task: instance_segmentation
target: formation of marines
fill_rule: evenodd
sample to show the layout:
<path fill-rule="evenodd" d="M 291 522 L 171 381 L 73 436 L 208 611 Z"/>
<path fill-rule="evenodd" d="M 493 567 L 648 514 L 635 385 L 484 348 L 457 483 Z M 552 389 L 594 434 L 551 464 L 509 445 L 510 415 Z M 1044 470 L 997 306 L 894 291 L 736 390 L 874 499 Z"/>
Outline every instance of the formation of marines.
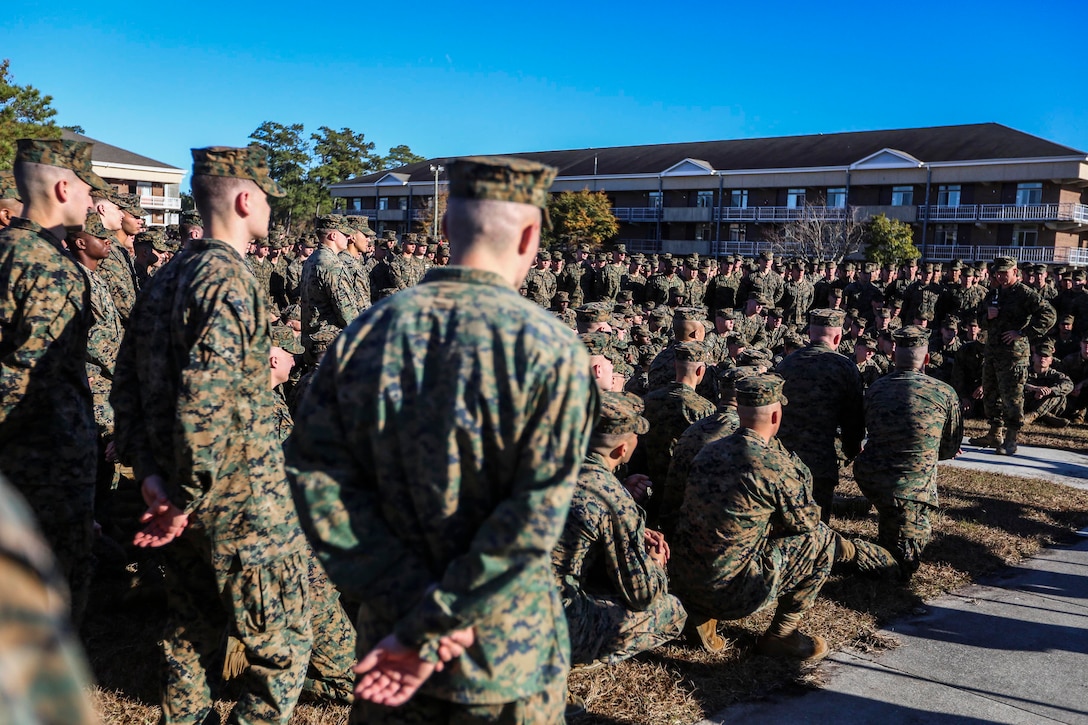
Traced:
<path fill-rule="evenodd" d="M 193 210 L 169 233 L 142 229 L 139 197 L 119 193 L 93 173 L 86 142 L 20 140 L 13 175 L 0 176 L 0 375 L 0 469 L 30 506 L 56 562 L 28 536 L 0 536 L 1 560 L 29 560 L 32 587 L 67 588 L 72 619 L 79 624 L 87 606 L 95 536 L 128 537 L 141 576 L 161 565 L 168 625 L 163 638 L 163 722 L 200 722 L 212 712 L 212 692 L 224 677 L 240 682 L 231 721 L 287 722 L 300 693 L 353 704 L 355 722 L 444 722 L 458 717 L 563 722 L 569 668 L 615 663 L 679 637 L 715 653 L 726 647 L 717 624 L 773 606 L 775 616 L 754 651 L 809 662 L 827 655 L 827 643 L 799 629 L 831 571 L 910 579 L 931 536 L 937 461 L 957 454 L 964 415 L 986 415 L 992 428 L 976 442 L 1013 456 L 1021 427 L 1036 422 L 1059 426 L 1083 420 L 1088 359 L 1088 292 L 1082 271 L 1021 270 L 1006 257 L 985 265 L 876 265 L 802 260 L 628 256 L 624 247 L 540 250 L 552 167 L 500 157 L 454 159 L 442 241 L 414 234 L 376 233 L 365 216 L 324 215 L 299 239 L 269 225 L 269 198 L 283 194 L 257 147 L 193 149 Z M 829 526 L 839 471 L 852 462 L 858 485 L 878 510 L 878 542 L 844 537 Z M 71 679 L 56 677 L 53 703 L 73 723 L 92 717 L 70 684 L 84 676 L 78 665 Z M 27 518 L 6 492 L 0 514 Z M 134 498 L 145 506 L 138 522 L 127 516 Z M 63 623 L 54 605 L 41 621 Z M 138 549 L 156 549 L 154 568 Z"/>

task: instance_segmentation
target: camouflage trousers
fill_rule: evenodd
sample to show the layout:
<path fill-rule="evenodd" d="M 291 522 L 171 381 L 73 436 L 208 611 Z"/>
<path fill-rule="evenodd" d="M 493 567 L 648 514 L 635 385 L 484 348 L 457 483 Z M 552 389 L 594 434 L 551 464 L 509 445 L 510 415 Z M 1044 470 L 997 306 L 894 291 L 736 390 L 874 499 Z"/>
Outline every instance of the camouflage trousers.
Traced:
<path fill-rule="evenodd" d="M 821 521 L 826 524 L 830 523 L 830 519 L 834 498 L 834 492 L 839 483 L 839 479 L 837 475 L 833 477 L 813 477 L 812 487 L 813 499 L 820 508 L 821 512 Z"/>
<path fill-rule="evenodd" d="M 907 578 L 916 571 L 920 565 L 922 551 L 932 538 L 932 531 L 929 516 L 933 506 L 920 502 L 882 496 L 872 499 L 878 515 L 878 543 L 892 554 L 899 564 L 901 575 Z"/>
<path fill-rule="evenodd" d="M 82 624 L 90 594 L 90 587 L 97 561 L 92 552 L 94 544 L 94 482 L 90 481 L 84 484 L 59 486 L 34 486 L 20 489 L 37 518 L 40 530 L 53 552 L 59 573 L 67 580 L 71 603 L 71 619 L 77 630 Z"/>
<path fill-rule="evenodd" d="M 762 555 L 754 558 L 745 572 L 722 585 L 714 585 L 708 590 L 697 584 L 682 593 L 682 601 L 690 613 L 722 620 L 737 620 L 754 613 L 778 601 L 778 611 L 783 614 L 803 612 L 812 606 L 820 590 L 830 574 L 836 551 L 836 534 L 822 522 L 815 530 L 802 534 L 770 539 Z"/>
<path fill-rule="evenodd" d="M 307 561 L 307 574 L 311 611 L 311 627 L 313 634 L 313 645 L 303 688 L 304 692 L 322 699 L 349 703 L 353 701 L 354 674 L 350 670 L 355 663 L 356 632 L 340 600 L 340 594 L 331 583 L 314 555 L 310 552 Z"/>
<path fill-rule="evenodd" d="M 508 703 L 492 704 L 459 704 L 433 698 L 418 694 L 402 706 L 393 708 L 376 705 L 367 701 L 358 700 L 353 707 L 349 721 L 353 725 L 564 725 L 567 689 L 565 676 L 557 679 L 546 689 L 530 697 Z"/>
<path fill-rule="evenodd" d="M 688 615 L 676 596 L 664 594 L 655 598 L 644 611 L 631 611 L 620 600 L 579 593 L 576 597 L 564 600 L 564 610 L 567 618 L 571 644 L 571 663 L 586 664 L 599 660 L 612 665 L 641 652 L 650 650 L 676 638 L 681 634 Z"/>
<path fill-rule="evenodd" d="M 982 380 L 984 405 L 987 417 L 991 423 L 1003 422 L 1006 426 L 1019 429 L 1023 425 L 1024 411 L 1024 388 L 1028 374 L 1028 360 L 1005 352 L 993 352 L 988 347 L 983 362 Z"/>
<path fill-rule="evenodd" d="M 1025 395 L 1025 424 L 1029 424 L 1038 418 L 1047 415 L 1061 416 L 1066 409 L 1067 399 L 1066 395 L 1051 395 L 1038 400 L 1032 395 Z"/>
<path fill-rule="evenodd" d="M 200 723 L 214 711 L 211 688 L 222 669 L 225 632 L 242 644 L 248 665 L 241 677 L 241 694 L 229 718 L 232 723 L 288 723 L 302 687 L 311 648 L 310 614 L 305 562 L 301 553 L 292 553 L 262 566 L 243 567 L 235 556 L 225 571 L 217 571 L 211 563 L 216 555 L 210 541 L 200 531 L 190 530 L 164 549 L 168 619 L 162 645 L 165 660 L 162 723 Z"/>

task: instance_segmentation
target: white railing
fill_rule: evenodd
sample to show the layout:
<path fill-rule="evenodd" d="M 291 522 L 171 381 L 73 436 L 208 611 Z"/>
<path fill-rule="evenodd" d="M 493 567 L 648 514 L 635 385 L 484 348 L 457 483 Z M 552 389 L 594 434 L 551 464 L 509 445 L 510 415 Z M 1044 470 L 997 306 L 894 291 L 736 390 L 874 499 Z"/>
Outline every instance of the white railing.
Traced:
<path fill-rule="evenodd" d="M 847 218 L 848 210 L 843 207 L 826 207 L 814 206 L 794 207 L 772 206 L 762 206 L 760 207 L 725 207 L 715 210 L 715 220 L 726 221 L 787 222 L 809 220 L 843 220 Z"/>
<path fill-rule="evenodd" d="M 981 261 L 989 261 L 998 256 L 1010 257 L 1020 262 L 1056 264 L 1068 264 L 1080 266 L 1088 265 L 1088 249 L 1061 247 L 1016 247 L 985 245 L 981 246 L 952 245 L 927 245 L 923 253 L 926 260 L 939 262 L 960 259 L 968 262 Z"/>
<path fill-rule="evenodd" d="M 141 206 L 146 209 L 156 209 L 181 210 L 181 199 L 178 197 L 172 197 L 149 195 L 141 195 L 140 200 Z"/>
<path fill-rule="evenodd" d="M 1088 205 L 1071 202 L 1065 202 L 1056 204 L 1021 205 L 1005 204 L 966 205 L 952 206 L 922 206 L 918 207 L 919 221 L 926 218 L 930 221 L 1043 221 L 1070 221 L 1082 224 L 1088 224 Z"/>
<path fill-rule="evenodd" d="M 629 254 L 640 253 L 647 254 L 651 254 L 659 252 L 661 248 L 661 242 L 656 240 L 634 239 L 619 239 L 615 242 L 624 244 Z"/>
<path fill-rule="evenodd" d="M 617 207 L 612 209 L 612 212 L 618 221 L 635 222 L 655 222 L 661 218 L 661 207 L 652 206 L 654 207 Z"/>
<path fill-rule="evenodd" d="M 771 243 L 763 241 L 722 241 L 711 244 L 711 255 L 719 257 L 729 255 L 738 255 L 748 257 L 754 257 L 763 251 L 772 249 Z"/>

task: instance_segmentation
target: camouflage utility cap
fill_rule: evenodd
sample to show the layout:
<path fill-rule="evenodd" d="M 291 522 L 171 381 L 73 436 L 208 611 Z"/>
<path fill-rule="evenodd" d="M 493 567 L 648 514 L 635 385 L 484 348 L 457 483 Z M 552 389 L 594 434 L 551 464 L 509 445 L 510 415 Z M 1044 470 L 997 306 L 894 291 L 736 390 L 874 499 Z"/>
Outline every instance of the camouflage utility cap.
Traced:
<path fill-rule="evenodd" d="M 993 271 L 997 272 L 1013 270 L 1017 268 L 1017 261 L 1009 257 L 995 257 L 993 264 Z"/>
<path fill-rule="evenodd" d="M 225 147 L 211 147 L 191 150 L 193 161 L 193 174 L 253 180 L 268 195 L 274 197 L 284 197 L 286 192 L 270 175 L 267 152 L 259 146 L 251 145 L 243 148 Z"/>
<path fill-rule="evenodd" d="M 106 183 L 92 168 L 92 157 L 93 143 L 61 139 L 54 140 L 38 139 L 18 139 L 15 162 L 35 163 L 69 169 L 96 191 L 114 193 L 113 187 Z"/>
<path fill-rule="evenodd" d="M 21 201 L 14 179 L 13 173 L 9 171 L 0 171 L 0 199 L 13 199 L 17 201 Z"/>
<path fill-rule="evenodd" d="M 303 354 L 304 350 L 302 345 L 290 327 L 276 324 L 271 327 L 271 335 L 272 339 L 271 344 L 281 348 L 287 352 L 294 355 Z"/>
<path fill-rule="evenodd" d="M 612 345 L 611 338 L 608 334 L 600 332 L 580 334 L 579 338 L 585 346 L 590 356 L 608 356 L 612 351 Z"/>
<path fill-rule="evenodd" d="M 770 366 L 772 359 L 769 352 L 760 348 L 747 348 L 737 355 L 737 365 L 743 367 L 751 367 L 763 365 Z"/>
<path fill-rule="evenodd" d="M 673 314 L 674 321 L 701 321 L 705 320 L 705 314 L 701 308 L 691 307 L 678 307 Z"/>
<path fill-rule="evenodd" d="M 118 205 L 125 211 L 136 217 L 142 217 L 149 216 L 149 212 L 144 209 L 141 204 L 141 197 L 136 194 L 125 193 L 123 194 L 118 194 L 120 201 Z"/>
<path fill-rule="evenodd" d="M 353 226 L 344 216 L 337 214 L 329 214 L 317 217 L 315 221 L 315 227 L 319 230 L 325 231 L 330 230 L 336 230 L 348 236 L 352 235 L 356 231 Z"/>
<path fill-rule="evenodd" d="M 530 204 L 542 209 L 545 223 L 550 230 L 551 225 L 547 210 L 550 188 L 558 170 L 553 167 L 518 158 L 498 156 L 485 157 L 464 157 L 451 160 L 447 165 L 447 173 L 449 180 L 449 197 L 456 198 L 503 201 Z"/>
<path fill-rule="evenodd" d="M 783 393 L 784 379 L 777 375 L 771 374 L 753 374 L 737 380 L 734 387 L 738 406 L 751 407 L 761 407 L 780 402 L 784 405 L 788 403 L 787 399 Z"/>
<path fill-rule="evenodd" d="M 367 216 L 348 216 L 346 219 L 347 223 L 356 231 L 360 232 L 369 237 L 373 237 L 377 235 L 369 225 L 369 220 Z"/>
<path fill-rule="evenodd" d="M 607 322 L 611 317 L 611 306 L 606 303 L 593 302 L 575 308 L 576 316 L 577 320 L 583 322 Z"/>
<path fill-rule="evenodd" d="M 201 216 L 197 210 L 190 210 L 188 211 L 182 212 L 180 220 L 182 224 L 193 226 L 203 227 L 203 222 Z"/>
<path fill-rule="evenodd" d="M 150 244 L 155 251 L 164 252 L 170 251 L 170 247 L 162 230 L 158 228 L 144 230 L 135 236 L 134 244 Z"/>
<path fill-rule="evenodd" d="M 704 363 L 708 362 L 709 353 L 706 346 L 700 342 L 691 341 L 678 344 L 675 348 L 675 352 L 676 360 L 682 362 Z"/>
<path fill-rule="evenodd" d="M 842 327 L 845 319 L 845 311 L 837 309 L 823 308 L 809 311 L 809 321 L 811 325 L 826 327 Z"/>
<path fill-rule="evenodd" d="M 649 430 L 649 421 L 641 415 L 644 409 L 644 402 L 636 395 L 629 392 L 602 392 L 601 397 L 601 411 L 600 416 L 594 428 L 595 433 L 612 435 L 629 433 L 644 434 Z"/>
<path fill-rule="evenodd" d="M 1036 350 L 1037 354 L 1041 357 L 1053 357 L 1055 353 L 1055 344 L 1053 340 L 1047 339 L 1038 344 Z"/>
<path fill-rule="evenodd" d="M 912 325 L 897 329 L 893 333 L 893 339 L 898 347 L 911 348 L 929 346 L 930 330 L 919 326 Z"/>
<path fill-rule="evenodd" d="M 67 229 L 69 241 L 75 238 L 82 232 L 99 239 L 109 239 L 115 242 L 114 232 L 106 229 L 103 225 L 100 215 L 95 212 L 88 212 L 86 219 L 82 227 L 74 227 Z"/>

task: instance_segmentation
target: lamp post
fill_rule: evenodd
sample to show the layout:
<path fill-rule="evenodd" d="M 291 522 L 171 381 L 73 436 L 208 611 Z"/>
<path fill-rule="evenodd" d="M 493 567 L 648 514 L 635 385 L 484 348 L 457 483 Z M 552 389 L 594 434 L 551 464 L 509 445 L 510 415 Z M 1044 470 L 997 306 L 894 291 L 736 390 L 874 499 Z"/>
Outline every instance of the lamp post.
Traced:
<path fill-rule="evenodd" d="M 432 236 L 437 242 L 438 238 L 438 192 L 439 174 L 444 171 L 443 165 L 436 165 L 432 164 L 429 169 L 434 175 L 433 217 L 432 228 Z"/>

